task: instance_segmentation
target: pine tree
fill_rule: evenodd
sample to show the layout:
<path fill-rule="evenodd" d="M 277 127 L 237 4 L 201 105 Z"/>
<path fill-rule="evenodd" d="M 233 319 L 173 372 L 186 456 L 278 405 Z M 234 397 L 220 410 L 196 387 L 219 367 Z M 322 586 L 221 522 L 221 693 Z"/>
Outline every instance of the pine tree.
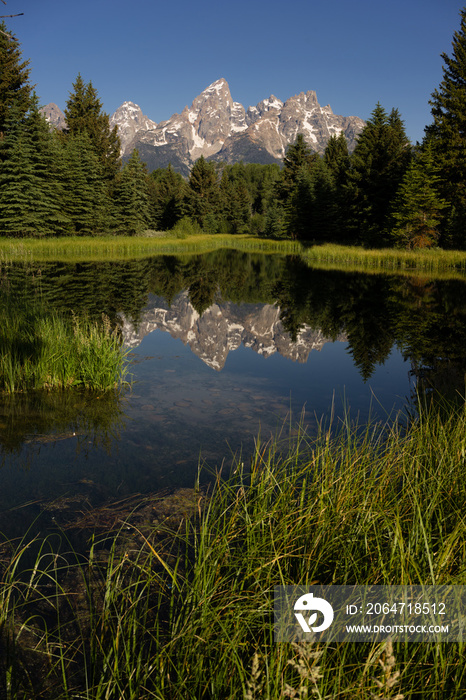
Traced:
<path fill-rule="evenodd" d="M 342 131 L 338 136 L 334 135 L 329 138 L 324 153 L 324 161 L 332 176 L 336 187 L 339 189 L 346 183 L 347 176 L 350 166 L 350 155 L 348 149 L 348 143 Z"/>
<path fill-rule="evenodd" d="M 351 163 L 345 195 L 349 201 L 348 220 L 349 233 L 359 241 L 368 246 L 380 246 L 388 241 L 388 232 L 390 204 L 398 189 L 411 157 L 411 149 L 397 110 L 392 110 L 389 117 L 379 102 L 360 135 L 351 158 Z"/>
<path fill-rule="evenodd" d="M 55 167 L 54 137 L 51 133 L 44 117 L 40 114 L 37 103 L 37 96 L 32 96 L 31 101 L 31 110 L 21 119 L 21 109 L 12 107 L 5 126 L 4 137 L 0 144 L 0 234 L 12 236 L 32 236 L 55 235 L 65 233 L 69 230 L 69 221 L 63 211 L 59 200 Z"/>
<path fill-rule="evenodd" d="M 10 117 L 11 110 L 14 106 L 18 118 L 23 118 L 30 106 L 31 88 L 29 81 L 30 70 L 28 61 L 22 61 L 22 55 L 19 44 L 0 32 L 0 140 L 6 128 L 6 124 Z M 0 30 L 9 33 L 4 22 L 0 22 Z"/>
<path fill-rule="evenodd" d="M 293 189 L 290 193 L 285 205 L 285 229 L 291 239 L 298 239 L 309 240 L 313 238 L 312 223 L 312 218 L 314 202 L 314 185 L 312 175 L 304 166 L 296 171 L 296 181 Z"/>
<path fill-rule="evenodd" d="M 325 149 L 323 159 L 328 171 L 331 176 L 333 184 L 333 205 L 332 209 L 333 213 L 333 231 L 335 238 L 340 241 L 344 241 L 346 237 L 347 225 L 347 217 L 349 208 L 348 199 L 348 176 L 351 164 L 351 159 L 348 148 L 348 143 L 342 131 L 338 136 L 331 136 Z"/>
<path fill-rule="evenodd" d="M 397 245 L 407 248 L 415 248 L 430 247 L 436 244 L 439 238 L 439 225 L 441 221 L 441 212 L 448 206 L 446 201 L 440 197 L 438 190 L 439 176 L 439 167 L 433 156 L 431 143 L 428 142 L 420 153 L 412 161 L 401 183 L 397 196 L 394 201 L 392 215 L 394 224 L 391 235 Z"/>
<path fill-rule="evenodd" d="M 156 229 L 164 231 L 172 229 L 179 220 L 185 215 L 186 205 L 186 184 L 181 174 L 174 171 L 170 163 L 167 168 L 161 168 L 154 171 L 150 174 L 149 185 L 149 195 L 152 214 L 153 224 Z"/>
<path fill-rule="evenodd" d="M 107 233 L 110 227 L 110 205 L 108 191 L 105 181 L 102 175 L 102 166 L 96 154 L 90 137 L 86 130 L 75 134 L 69 134 L 66 140 L 64 153 L 66 198 L 64 203 L 66 214 L 70 217 L 74 231 L 80 235 L 93 235 Z"/>
<path fill-rule="evenodd" d="M 116 227 L 117 232 L 127 235 L 135 235 L 140 234 L 149 227 L 150 221 L 148 183 L 148 175 L 146 165 L 141 161 L 138 151 L 134 149 L 128 161 L 123 167 L 116 184 L 114 197 L 117 218 Z"/>
<path fill-rule="evenodd" d="M 298 174 L 298 180 L 292 194 L 287 203 L 286 212 L 286 228 L 290 237 L 302 240 L 331 240 L 335 238 L 336 216 L 335 187 L 331 173 L 323 158 L 319 158 L 314 162 L 311 172 L 301 168 Z"/>
<path fill-rule="evenodd" d="M 312 180 L 311 173 L 320 156 L 312 152 L 310 146 L 305 142 L 303 134 L 298 134 L 294 143 L 288 146 L 284 160 L 284 166 L 275 185 L 273 195 L 280 207 L 272 207 L 266 218 L 266 230 L 271 230 L 279 221 L 279 228 L 282 227 L 279 235 L 294 239 L 302 235 L 309 230 L 309 226 L 306 222 L 307 214 L 312 198 Z M 284 213 L 283 218 L 280 211 Z"/>
<path fill-rule="evenodd" d="M 284 238 L 288 236 L 285 224 L 285 211 L 283 205 L 275 199 L 273 199 L 268 206 L 265 218 L 264 232 L 266 236 L 274 238 Z"/>
<path fill-rule="evenodd" d="M 441 184 L 441 194 L 449 202 L 448 225 L 444 228 L 442 237 L 444 244 L 462 248 L 466 248 L 466 78 L 466 7 L 460 11 L 460 29 L 454 33 L 451 56 L 443 53 L 443 79 L 438 89 L 434 91 L 430 102 L 433 122 L 426 130 L 426 137 L 431 141 L 436 160 L 440 166 Z"/>
<path fill-rule="evenodd" d="M 220 209 L 222 220 L 222 232 L 234 234 L 250 232 L 251 216 L 251 204 L 250 197 L 243 178 L 231 181 L 227 170 L 224 170 L 219 186 L 220 198 Z"/>
<path fill-rule="evenodd" d="M 106 181 L 111 181 L 118 173 L 121 167 L 120 152 L 121 146 L 117 126 L 110 128 L 109 115 L 102 111 L 102 105 L 97 93 L 91 82 L 85 84 L 80 74 L 78 74 L 66 106 L 65 113 L 67 126 L 66 134 L 75 134 L 86 131 L 90 138 L 94 149 L 101 163 L 102 174 Z"/>
<path fill-rule="evenodd" d="M 195 163 L 190 174 L 187 200 L 189 215 L 205 230 L 213 233 L 217 231 L 218 223 L 216 217 L 218 213 L 219 197 L 219 189 L 217 175 L 214 164 L 206 161 L 202 155 Z"/>
<path fill-rule="evenodd" d="M 283 163 L 280 180 L 277 182 L 276 193 L 281 202 L 286 206 L 286 202 L 292 194 L 302 173 L 311 171 L 313 165 L 319 157 L 317 154 L 313 153 L 307 143 L 305 142 L 303 134 L 298 134 L 294 143 L 288 146 Z"/>

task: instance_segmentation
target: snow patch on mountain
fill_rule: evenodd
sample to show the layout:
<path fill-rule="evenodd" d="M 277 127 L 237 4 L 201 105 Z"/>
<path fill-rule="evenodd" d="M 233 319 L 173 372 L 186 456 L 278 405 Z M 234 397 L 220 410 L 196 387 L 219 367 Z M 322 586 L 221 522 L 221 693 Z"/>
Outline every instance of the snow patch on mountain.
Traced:
<path fill-rule="evenodd" d="M 130 101 L 125 101 L 110 118 L 110 127 L 117 126 L 121 144 L 121 152 L 124 154 L 128 145 L 132 142 L 137 133 L 157 128 L 157 123 L 151 120 L 143 114 L 141 108 L 136 104 Z"/>
<path fill-rule="evenodd" d="M 343 133 L 347 139 L 350 150 L 354 147 L 355 141 L 365 124 L 360 118 L 335 115 L 329 105 L 320 107 L 315 91 L 302 92 L 283 102 L 273 95 L 246 109 L 241 103 L 233 101 L 227 81 L 222 77 L 211 84 L 194 99 L 190 107 L 186 106 L 180 114 L 174 114 L 167 120 L 156 124 L 143 115 L 139 107 L 133 103 L 125 102 L 111 118 L 111 124 L 118 124 L 124 157 L 128 157 L 133 149 L 143 146 L 146 159 L 150 170 L 160 166 L 157 149 L 163 146 L 163 161 L 169 160 L 172 152 L 174 161 L 182 164 L 187 172 L 199 156 L 230 162 L 256 162 L 258 157 L 266 158 L 262 162 L 281 162 L 289 144 L 294 142 L 298 133 L 303 133 L 313 151 L 322 153 L 331 135 Z"/>

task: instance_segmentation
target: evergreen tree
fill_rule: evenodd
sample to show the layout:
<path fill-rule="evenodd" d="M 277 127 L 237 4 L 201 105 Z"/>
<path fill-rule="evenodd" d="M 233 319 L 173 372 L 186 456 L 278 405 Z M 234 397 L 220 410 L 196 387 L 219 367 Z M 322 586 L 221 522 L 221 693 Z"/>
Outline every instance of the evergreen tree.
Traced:
<path fill-rule="evenodd" d="M 439 175 L 438 177 L 439 166 L 434 159 L 431 144 L 428 142 L 423 150 L 412 161 L 402 181 L 397 196 L 394 201 L 392 215 L 394 224 L 391 235 L 397 245 L 407 248 L 414 248 L 429 247 L 437 243 L 439 236 L 439 226 L 441 219 L 441 212 L 448 206 L 446 201 L 440 197 L 438 191 Z"/>
<path fill-rule="evenodd" d="M 285 222 L 285 211 L 283 205 L 275 199 L 273 199 L 268 206 L 265 218 L 265 223 L 264 232 L 266 236 L 274 238 L 283 238 L 288 236 Z"/>
<path fill-rule="evenodd" d="M 138 151 L 134 149 L 128 161 L 123 167 L 116 184 L 114 199 L 116 206 L 117 223 L 116 227 L 118 232 L 127 235 L 136 235 L 141 233 L 149 227 L 150 221 L 150 216 L 148 186 L 148 175 L 146 165 L 140 159 Z"/>
<path fill-rule="evenodd" d="M 436 159 L 440 166 L 441 184 L 441 194 L 449 203 L 447 226 L 443 229 L 442 242 L 447 245 L 462 248 L 466 248 L 466 78 L 466 7 L 460 11 L 460 29 L 454 33 L 451 56 L 443 53 L 443 79 L 438 89 L 433 92 L 430 104 L 432 108 L 433 123 L 426 130 L 426 137 L 431 141 Z"/>
<path fill-rule="evenodd" d="M 323 159 L 328 171 L 331 176 L 333 184 L 333 205 L 332 209 L 333 223 L 333 230 L 335 238 L 340 241 L 345 241 L 347 226 L 348 198 L 348 191 L 347 187 L 349 170 L 351 165 L 351 159 L 348 148 L 348 143 L 342 131 L 338 136 L 331 136 L 325 149 Z"/>
<path fill-rule="evenodd" d="M 341 188 L 346 182 L 348 173 L 350 166 L 350 155 L 348 149 L 348 143 L 342 131 L 338 136 L 332 135 L 328 141 L 324 153 L 323 159 L 333 178 L 336 187 Z"/>
<path fill-rule="evenodd" d="M 202 155 L 195 163 L 191 171 L 187 197 L 188 211 L 190 216 L 194 220 L 205 230 L 213 233 L 217 231 L 218 227 L 217 219 L 219 202 L 219 189 L 216 170 L 214 164 L 205 160 Z"/>
<path fill-rule="evenodd" d="M 335 187 L 330 171 L 325 163 L 324 159 L 319 157 L 314 163 L 311 172 L 303 168 L 298 173 L 298 179 L 295 187 L 288 201 L 287 206 L 286 228 L 290 237 L 302 240 L 332 240 L 335 236 L 336 216 Z"/>
<path fill-rule="evenodd" d="M 389 240 L 387 230 L 389 223 L 390 204 L 397 191 L 410 160 L 411 150 L 398 111 L 393 109 L 389 117 L 379 102 L 359 137 L 351 159 L 351 163 L 345 195 L 349 201 L 348 222 L 349 233 L 362 243 L 369 246 L 381 246 Z"/>
<path fill-rule="evenodd" d="M 0 32 L 0 139 L 2 138 L 13 107 L 18 118 L 23 118 L 30 106 L 31 88 L 29 81 L 30 70 L 28 61 L 22 61 L 22 55 L 19 44 Z M 0 22 L 0 29 L 4 32 L 9 33 L 4 22 Z"/>
<path fill-rule="evenodd" d="M 311 174 L 306 168 L 302 167 L 296 171 L 296 181 L 293 189 L 290 193 L 285 206 L 285 228 L 290 238 L 295 239 L 309 240 L 313 237 L 312 230 L 312 218 L 314 202 L 314 183 Z"/>
<path fill-rule="evenodd" d="M 288 200 L 297 184 L 298 180 L 303 172 L 310 172 L 314 164 L 319 157 L 316 153 L 312 153 L 311 149 L 305 141 L 302 133 L 298 134 L 294 143 L 288 146 L 284 160 L 280 179 L 277 184 L 276 193 L 284 205 Z"/>
<path fill-rule="evenodd" d="M 69 134 L 66 140 L 64 155 L 64 161 L 66 169 L 65 178 L 65 186 L 66 198 L 64 203 L 66 212 L 71 220 L 74 231 L 80 235 L 93 235 L 107 233 L 110 227 L 110 205 L 108 191 L 102 172 L 102 166 L 95 151 L 90 137 L 86 130 L 73 134 Z"/>
<path fill-rule="evenodd" d="M 311 174 L 312 179 L 313 199 L 312 214 L 310 224 L 310 229 L 312 233 L 312 238 L 323 241 L 330 240 L 334 240 L 339 237 L 338 224 L 338 201 L 336 195 L 336 187 L 331 171 L 323 158 L 319 158 L 316 162 Z"/>
<path fill-rule="evenodd" d="M 222 178 L 219 186 L 220 198 L 220 208 L 223 226 L 226 233 L 249 233 L 251 221 L 251 202 L 244 178 L 232 181 L 228 176 L 227 171 L 223 171 Z"/>
<path fill-rule="evenodd" d="M 149 194 L 152 213 L 153 224 L 156 229 L 164 231 L 172 229 L 179 220 L 185 215 L 186 205 L 186 184 L 181 174 L 174 171 L 170 163 L 167 168 L 160 168 L 154 171 L 150 174 L 149 185 Z"/>
<path fill-rule="evenodd" d="M 120 154 L 121 144 L 119 139 L 117 125 L 111 130 L 108 114 L 102 112 L 102 105 L 91 82 L 85 84 L 80 74 L 78 74 L 66 106 L 65 113 L 67 125 L 66 133 L 74 135 L 86 131 L 90 138 L 94 149 L 100 161 L 103 177 L 109 182 L 118 174 L 121 165 Z"/>
<path fill-rule="evenodd" d="M 319 158 L 318 154 L 312 152 L 310 148 L 306 143 L 302 134 L 298 134 L 294 143 L 288 146 L 284 160 L 284 166 L 275 185 L 273 195 L 280 207 L 272 206 L 266 217 L 266 230 L 270 232 L 271 228 L 282 228 L 275 234 L 295 239 L 310 229 L 307 221 L 309 208 L 313 198 L 312 191 L 313 187 L 311 173 Z M 284 211 L 284 217 L 280 214 Z"/>
<path fill-rule="evenodd" d="M 54 138 L 45 119 L 39 112 L 36 99 L 34 95 L 29 113 L 21 118 L 21 109 L 12 107 L 5 126 L 4 138 L 0 142 L 0 234 L 12 236 L 39 236 L 66 233 L 69 228 L 69 221 L 63 212 L 59 200 L 54 168 L 55 161 L 53 143 Z"/>

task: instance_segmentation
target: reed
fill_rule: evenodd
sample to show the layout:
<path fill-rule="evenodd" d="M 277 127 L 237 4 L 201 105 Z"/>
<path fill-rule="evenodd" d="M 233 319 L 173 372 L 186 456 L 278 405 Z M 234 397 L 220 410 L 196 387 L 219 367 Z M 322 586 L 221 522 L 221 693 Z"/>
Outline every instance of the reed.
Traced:
<path fill-rule="evenodd" d="M 48 239 L 0 239 L 0 262 L 33 260 L 38 261 L 88 261 L 136 259 L 149 256 L 171 254 L 176 255 L 204 253 L 226 248 L 231 248 L 248 252 L 280 253 L 284 254 L 289 253 L 298 254 L 302 249 L 301 244 L 290 241 L 274 241 L 245 235 L 199 234 L 183 238 L 168 234 L 157 237 L 130 237 L 118 236 L 96 237 L 68 237 Z"/>
<path fill-rule="evenodd" d="M 315 245 L 310 242 L 301 242 L 289 240 L 273 240 L 244 235 L 208 234 L 202 233 L 179 238 L 169 232 L 151 236 L 132 236 L 72 237 L 37 239 L 10 239 L 0 238 L 0 262 L 33 260 L 78 261 L 125 260 L 165 254 L 177 255 L 203 253 L 228 248 L 253 253 L 263 253 L 289 255 L 300 255 L 309 265 L 326 269 L 348 269 L 362 271 L 387 272 L 391 274 L 420 272 L 433 274 L 447 272 L 463 278 L 466 270 L 466 252 L 435 249 L 412 251 L 393 249 L 365 249 L 360 246 L 347 246 L 332 244 Z"/>
<path fill-rule="evenodd" d="M 75 316 L 69 319 L 55 311 L 46 311 L 40 303 L 12 307 L 8 302 L 2 309 L 2 325 L 0 331 L 0 391 L 10 393 L 34 390 L 50 390 L 76 388 L 102 391 L 120 387 L 124 384 L 127 371 L 127 354 L 121 348 L 121 343 L 117 333 L 112 331 L 108 319 L 103 315 L 101 323 Z"/>
<path fill-rule="evenodd" d="M 446 418 L 430 412 L 410 424 L 355 426 L 347 419 L 339 428 L 322 426 L 319 436 L 311 439 L 302 431 L 291 437 L 280 435 L 265 444 L 259 438 L 249 463 L 237 460 L 228 474 L 216 473 L 208 495 L 199 491 L 195 516 L 136 526 L 130 514 L 117 535 L 93 536 L 86 559 L 42 547 L 34 565 L 18 576 L 26 541 L 3 549 L 2 603 L 2 682 L 8 698 L 45 697 L 76 698 L 229 698 L 241 700 L 315 697 L 320 698 L 407 699 L 463 698 L 466 677 L 462 644 L 367 644 L 299 645 L 273 643 L 273 586 L 289 584 L 466 584 L 466 487 L 464 477 L 466 446 L 466 416 L 461 410 Z"/>
<path fill-rule="evenodd" d="M 440 249 L 428 249 L 413 251 L 394 249 L 366 249 L 359 246 L 345 246 L 333 244 L 326 244 L 307 248 L 303 255 L 304 259 L 313 266 L 323 267 L 325 269 L 340 269 L 349 267 L 354 271 L 382 271 L 391 273 L 419 271 L 433 273 L 445 271 L 455 271 L 464 273 L 466 269 L 466 252 Z"/>

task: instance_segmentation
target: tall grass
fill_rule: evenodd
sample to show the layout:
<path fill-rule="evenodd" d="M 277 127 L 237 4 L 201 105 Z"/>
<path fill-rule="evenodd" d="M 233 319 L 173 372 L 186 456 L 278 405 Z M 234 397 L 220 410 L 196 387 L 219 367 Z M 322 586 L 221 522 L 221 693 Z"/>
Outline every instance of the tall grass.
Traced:
<path fill-rule="evenodd" d="M 337 269 L 350 268 L 354 271 L 383 271 L 392 273 L 416 271 L 434 273 L 445 271 L 456 271 L 464 273 L 466 269 L 466 252 L 440 249 L 427 249 L 414 251 L 402 250 L 392 248 L 382 249 L 366 249 L 360 246 L 345 246 L 333 244 L 327 244 L 319 246 L 311 246 L 303 253 L 303 257 L 310 265 L 326 269 Z"/>
<path fill-rule="evenodd" d="M 153 255 L 173 254 L 178 255 L 210 252 L 224 248 L 229 248 L 252 253 L 273 253 L 285 255 L 299 255 L 312 266 L 328 269 L 344 269 L 398 273 L 415 272 L 434 273 L 449 272 L 463 277 L 466 270 L 466 252 L 437 249 L 410 251 L 391 248 L 370 250 L 357 246 L 345 246 L 334 244 L 315 245 L 310 242 L 301 242 L 289 240 L 273 240 L 244 235 L 208 234 L 203 233 L 179 238 L 169 232 L 156 236 L 139 236 L 71 237 L 40 239 L 0 239 L 0 262 L 19 260 L 87 261 L 136 259 Z"/>
<path fill-rule="evenodd" d="M 231 248 L 248 252 L 280 253 L 285 254 L 289 253 L 298 254 L 302 249 L 301 244 L 291 241 L 274 241 L 245 235 L 201 234 L 180 238 L 169 234 L 158 237 L 131 237 L 117 236 L 95 237 L 68 237 L 48 239 L 0 239 L 0 262 L 33 260 L 38 261 L 88 261 L 136 259 L 149 256 L 170 254 L 175 255 L 205 253 L 225 248 Z"/>
<path fill-rule="evenodd" d="M 108 319 L 104 316 L 101 323 L 78 317 L 66 318 L 55 311 L 47 311 L 39 302 L 24 306 L 7 305 L 2 308 L 2 322 L 0 330 L 0 391 L 8 393 L 40 389 L 52 390 L 76 387 L 101 391 L 122 386 L 127 371 L 126 356 L 122 350 L 119 335 L 111 330 Z"/>
<path fill-rule="evenodd" d="M 152 522 L 149 508 L 145 524 L 129 516 L 115 539 L 93 536 L 87 558 L 74 557 L 74 564 L 55 551 L 41 548 L 35 565 L 19 577 L 19 563 L 25 548 L 25 541 L 3 552 L 2 602 L 2 684 L 9 698 L 38 697 L 83 698 L 271 699 L 294 697 L 386 699 L 391 698 L 464 698 L 466 674 L 463 645 L 456 643 L 297 645 L 273 642 L 273 586 L 290 584 L 466 584 L 466 419 L 463 411 L 444 419 L 430 413 L 407 427 L 368 426 L 365 430 L 353 428 L 347 421 L 339 432 L 324 430 L 312 441 L 304 434 L 263 443 L 258 440 L 250 463 L 236 462 L 230 474 L 217 474 L 209 494 L 196 492 L 193 517 Z"/>

